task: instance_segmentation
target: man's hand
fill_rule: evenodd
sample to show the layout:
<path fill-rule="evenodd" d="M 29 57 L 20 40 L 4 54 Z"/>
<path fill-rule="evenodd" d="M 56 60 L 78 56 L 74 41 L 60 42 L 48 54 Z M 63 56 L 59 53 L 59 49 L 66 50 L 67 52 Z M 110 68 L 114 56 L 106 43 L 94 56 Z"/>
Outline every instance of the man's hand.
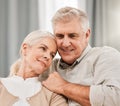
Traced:
<path fill-rule="evenodd" d="M 66 85 L 67 87 L 68 82 L 63 79 L 57 72 L 54 72 L 50 74 L 47 80 L 46 80 L 41 83 L 47 88 L 53 92 L 61 94 L 63 94 L 63 89 Z"/>
<path fill-rule="evenodd" d="M 54 73 L 50 74 L 47 80 L 42 82 L 43 85 L 47 88 L 53 92 L 64 95 L 65 96 L 77 102 L 83 106 L 91 106 L 90 103 L 89 98 L 89 94 L 90 88 L 89 86 L 85 86 L 78 84 L 71 83 L 64 80 L 57 72 L 52 72 Z"/>

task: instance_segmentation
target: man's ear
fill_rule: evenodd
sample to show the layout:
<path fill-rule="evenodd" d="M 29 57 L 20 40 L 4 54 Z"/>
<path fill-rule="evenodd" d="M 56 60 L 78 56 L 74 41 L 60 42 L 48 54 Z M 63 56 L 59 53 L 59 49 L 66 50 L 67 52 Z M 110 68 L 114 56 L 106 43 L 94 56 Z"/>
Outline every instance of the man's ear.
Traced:
<path fill-rule="evenodd" d="M 89 28 L 86 32 L 86 39 L 88 39 L 89 41 L 91 30 Z"/>

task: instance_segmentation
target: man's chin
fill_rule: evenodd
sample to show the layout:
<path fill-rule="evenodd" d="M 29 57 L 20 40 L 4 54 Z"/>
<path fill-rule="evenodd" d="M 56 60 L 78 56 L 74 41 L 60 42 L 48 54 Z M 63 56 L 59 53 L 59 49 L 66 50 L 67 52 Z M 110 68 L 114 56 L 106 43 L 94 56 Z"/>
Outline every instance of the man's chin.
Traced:
<path fill-rule="evenodd" d="M 74 63 L 74 59 L 69 57 L 70 56 L 62 58 L 65 63 L 70 64 Z"/>

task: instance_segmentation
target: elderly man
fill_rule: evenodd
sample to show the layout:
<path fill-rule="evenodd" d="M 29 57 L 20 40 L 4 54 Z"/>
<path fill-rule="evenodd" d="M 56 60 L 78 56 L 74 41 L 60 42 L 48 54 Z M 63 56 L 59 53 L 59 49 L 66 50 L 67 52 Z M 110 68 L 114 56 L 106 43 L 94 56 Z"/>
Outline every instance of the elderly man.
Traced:
<path fill-rule="evenodd" d="M 89 44 L 88 42 L 90 37 L 90 32 L 89 21 L 87 15 L 82 11 L 78 9 L 70 7 L 65 7 L 58 10 L 52 19 L 53 29 L 56 38 L 58 49 L 58 51 L 61 57 L 60 59 L 55 59 L 50 69 L 52 71 L 57 71 L 50 74 L 47 80 L 43 81 L 43 85 L 52 91 L 65 96 L 69 99 L 69 106 L 119 106 L 120 104 L 120 53 L 116 50 L 113 48 L 105 46 L 103 47 L 96 47 L 92 48 Z"/>

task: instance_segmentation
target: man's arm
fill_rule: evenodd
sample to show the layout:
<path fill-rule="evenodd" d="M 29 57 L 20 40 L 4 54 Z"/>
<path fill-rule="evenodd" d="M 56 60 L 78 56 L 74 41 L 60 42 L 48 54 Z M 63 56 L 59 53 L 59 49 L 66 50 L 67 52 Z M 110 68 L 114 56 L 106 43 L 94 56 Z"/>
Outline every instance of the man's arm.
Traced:
<path fill-rule="evenodd" d="M 61 78 L 61 76 L 56 72 L 55 72 L 51 74 L 50 75 L 47 80 L 42 82 L 43 85 L 50 90 L 59 94 L 61 94 L 67 97 L 68 98 L 69 98 L 77 102 L 83 106 L 90 106 L 89 95 L 90 87 L 88 86 L 84 86 L 77 84 L 75 84 L 68 82 Z"/>

